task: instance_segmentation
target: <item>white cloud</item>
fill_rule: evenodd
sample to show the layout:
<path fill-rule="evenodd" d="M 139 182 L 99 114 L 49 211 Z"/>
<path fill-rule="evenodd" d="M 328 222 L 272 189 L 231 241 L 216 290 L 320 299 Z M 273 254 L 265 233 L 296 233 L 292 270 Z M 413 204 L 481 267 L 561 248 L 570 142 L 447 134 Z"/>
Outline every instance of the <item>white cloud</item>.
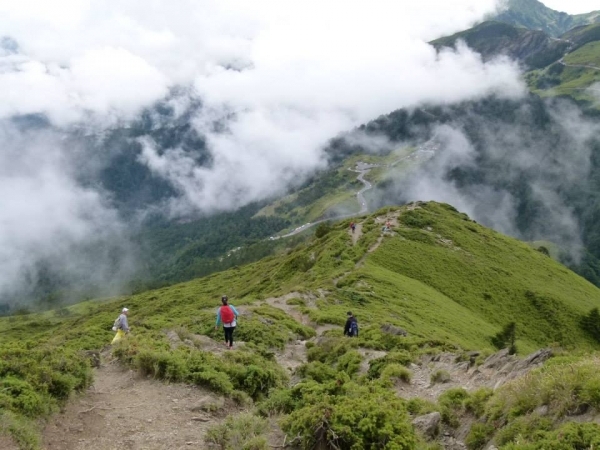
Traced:
<path fill-rule="evenodd" d="M 322 148 L 329 138 L 384 113 L 425 102 L 449 103 L 494 93 L 512 98 L 524 92 L 517 66 L 504 59 L 486 63 L 465 47 L 437 55 L 426 41 L 467 27 L 495 8 L 496 0 L 422 0 L 418 2 L 347 0 L 316 1 L 266 0 L 167 0 L 106 2 L 101 0 L 0 0 L 0 30 L 18 43 L 20 51 L 0 53 L 0 119 L 17 114 L 45 113 L 56 127 L 68 129 L 73 124 L 102 129 L 135 117 L 141 109 L 164 97 L 171 87 L 183 86 L 204 105 L 191 122 L 205 135 L 212 158 L 212 166 L 199 167 L 192 155 L 180 149 L 158 149 L 146 138 L 140 160 L 178 189 L 182 195 L 170 205 L 173 215 L 193 210 L 211 211 L 232 208 L 282 191 L 324 164 Z M 1 156 L 5 159 L 15 142 L 30 156 L 47 152 L 63 162 L 45 164 L 16 178 L 6 171 L 0 181 L 6 189 L 18 189 L 21 194 L 9 221 L 0 224 L 0 238 L 11 242 L 11 234 L 22 229 L 22 239 L 14 240 L 13 253 L 22 248 L 23 259 L 31 246 L 68 245 L 54 236 L 70 236 L 73 242 L 82 242 L 114 213 L 102 202 L 102 194 L 80 186 L 76 181 L 82 174 L 63 170 L 72 162 L 72 149 L 53 139 L 43 145 L 6 133 L 0 136 Z M 38 211 L 49 211 L 49 233 L 37 231 Z M 215 121 L 225 130 L 214 132 Z"/>
<path fill-rule="evenodd" d="M 542 0 L 544 4 L 549 7 L 556 10 L 566 12 L 570 14 L 578 14 L 590 12 L 600 10 L 600 5 L 597 0 Z"/>
<path fill-rule="evenodd" d="M 0 294 L 25 283 L 24 277 L 38 260 L 50 261 L 54 269 L 67 271 L 70 275 L 82 275 L 83 267 L 93 267 L 92 271 L 85 273 L 86 277 L 107 284 L 118 279 L 118 270 L 121 263 L 129 264 L 128 250 L 121 246 L 122 253 L 107 258 L 97 247 L 93 254 L 83 255 L 78 253 L 78 247 L 111 242 L 118 246 L 124 245 L 120 239 L 125 233 L 116 213 L 108 207 L 99 192 L 79 185 L 74 181 L 74 168 L 65 155 L 61 136 L 51 132 L 32 132 L 24 134 L 6 122 L 1 122 L 0 127 L 0 140 L 2 147 L 0 154 L 0 197 L 2 201 L 0 212 Z M 112 276 L 112 280 L 104 275 L 112 271 Z"/>

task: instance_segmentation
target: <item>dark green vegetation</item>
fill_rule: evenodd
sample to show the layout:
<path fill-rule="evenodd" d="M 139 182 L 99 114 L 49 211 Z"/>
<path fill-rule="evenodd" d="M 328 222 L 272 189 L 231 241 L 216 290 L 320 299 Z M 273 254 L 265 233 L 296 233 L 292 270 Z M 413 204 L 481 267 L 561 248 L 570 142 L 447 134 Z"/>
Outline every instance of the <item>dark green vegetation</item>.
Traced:
<path fill-rule="evenodd" d="M 509 24 L 534 30 L 542 30 L 552 36 L 558 37 L 569 30 L 576 27 L 596 22 L 600 22 L 600 11 L 596 11 L 585 14 L 571 15 L 548 8 L 541 2 L 537 0 L 508 0 L 506 9 L 493 18 L 495 20 L 505 22 Z"/>
<path fill-rule="evenodd" d="M 444 47 L 455 47 L 459 40 L 464 41 L 470 48 L 483 55 L 486 60 L 502 54 L 522 62 L 528 67 L 532 69 L 545 67 L 558 60 L 567 52 L 571 44 L 568 42 L 554 39 L 542 31 L 525 29 L 501 22 L 488 21 L 469 29 L 450 36 L 441 38 L 431 42 L 438 50 Z"/>
<path fill-rule="evenodd" d="M 485 392 L 474 393 L 450 392 L 434 404 L 399 399 L 392 390 L 396 382 L 409 382 L 412 376 L 406 366 L 423 354 L 448 350 L 492 350 L 491 340 L 511 319 L 516 322 L 516 344 L 523 353 L 554 342 L 567 348 L 593 349 L 599 344 L 579 324 L 592 308 L 600 308 L 600 290 L 545 255 L 520 242 L 480 226 L 446 204 L 426 203 L 400 208 L 387 208 L 362 219 L 363 234 L 354 246 L 345 221 L 334 224 L 316 237 L 281 255 L 182 284 L 109 301 L 84 303 L 59 311 L 0 319 L 0 382 L 4 388 L 0 397 L 2 415 L 10 419 L 8 430 L 28 448 L 37 446 L 32 419 L 49 414 L 74 391 L 90 384 L 87 350 L 103 349 L 113 336 L 110 328 L 120 307 L 128 305 L 133 333 L 113 351 L 122 362 L 156 378 L 199 385 L 226 396 L 245 406 L 255 405 L 257 415 L 283 414 L 282 428 L 291 435 L 299 435 L 302 449 L 317 443 L 329 442 L 343 448 L 413 449 L 419 444 L 408 417 L 439 409 L 445 423 L 456 424 L 462 414 L 495 414 L 511 424 L 508 401 Z M 351 308 L 362 324 L 359 339 L 342 338 L 340 328 L 327 331 L 323 337 L 307 342 L 307 362 L 296 371 L 301 381 L 289 388 L 287 375 L 273 356 L 291 340 L 314 338 L 315 329 L 301 324 L 281 310 L 257 301 L 295 291 L 299 293 L 290 303 L 317 324 L 343 325 L 346 311 Z M 236 338 L 247 343 L 238 350 L 219 356 L 207 343 L 206 335 L 219 342 L 221 333 L 214 331 L 215 306 L 224 291 L 242 314 Z M 237 439 L 259 443 L 264 422 L 246 419 Z M 387 356 L 372 361 L 366 374 L 359 371 L 363 358 L 358 349 L 386 350 Z M 408 330 L 408 337 L 390 334 L 380 328 L 384 323 Z M 173 348 L 166 332 L 171 331 L 192 343 Z M 397 221 L 392 234 L 381 235 L 381 223 L 387 218 Z M 222 430 L 214 429 L 209 439 L 227 446 Z M 313 297 L 314 307 L 305 300 Z"/>

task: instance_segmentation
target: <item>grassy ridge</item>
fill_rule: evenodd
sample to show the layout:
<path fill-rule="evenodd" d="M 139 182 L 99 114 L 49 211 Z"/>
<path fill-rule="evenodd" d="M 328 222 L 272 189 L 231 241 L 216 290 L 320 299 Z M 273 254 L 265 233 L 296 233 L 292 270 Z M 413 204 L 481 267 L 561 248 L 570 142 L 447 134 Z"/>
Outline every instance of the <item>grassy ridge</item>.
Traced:
<path fill-rule="evenodd" d="M 498 326 L 513 320 L 520 324 L 522 342 L 530 349 L 555 341 L 568 346 L 584 345 L 586 337 L 577 325 L 580 315 L 594 307 L 600 302 L 598 289 L 541 253 L 534 251 L 524 244 L 480 226 L 457 214 L 448 216 L 443 206 L 431 204 L 424 208 L 405 214 L 401 220 L 413 217 L 427 225 L 432 231 L 421 230 L 416 234 L 402 230 L 398 231 L 406 239 L 386 239 L 380 249 L 370 257 L 371 263 L 419 281 L 447 297 L 487 324 Z M 449 314 L 456 310 L 451 302 L 444 310 Z M 474 326 L 466 328 L 480 329 L 482 339 L 485 328 Z"/>
<path fill-rule="evenodd" d="M 360 381 L 355 374 L 362 357 L 344 340 L 337 342 L 340 331 L 328 331 L 331 348 L 308 351 L 313 359 L 301 372 L 311 382 L 298 388 L 298 392 L 279 391 L 286 386 L 287 374 L 276 364 L 272 353 L 291 340 L 314 337 L 315 331 L 279 310 L 255 302 L 294 291 L 313 297 L 315 309 L 298 299 L 299 309 L 317 323 L 343 324 L 346 310 L 354 310 L 361 324 L 361 337 L 352 344 L 365 348 L 405 352 L 400 361 L 409 361 L 420 352 L 438 348 L 492 350 L 490 337 L 509 321 L 517 321 L 518 346 L 523 352 L 556 342 L 570 348 L 591 349 L 596 344 L 578 328 L 579 318 L 593 307 L 600 307 L 600 291 L 550 258 L 520 242 L 480 226 L 449 206 L 431 202 L 417 206 L 385 209 L 361 219 L 363 234 L 354 246 L 346 221 L 337 223 L 315 238 L 283 253 L 254 263 L 174 286 L 101 302 L 88 302 L 54 312 L 0 319 L 0 383 L 8 388 L 0 398 L 0 412 L 17 424 L 12 429 L 21 431 L 36 417 L 52 413 L 73 391 L 89 385 L 91 373 L 84 350 L 103 349 L 112 339 L 111 325 L 122 305 L 130 308 L 133 333 L 115 352 L 123 362 L 159 378 L 202 385 L 242 403 L 270 401 L 272 395 L 293 396 L 277 400 L 272 408 L 299 412 L 290 419 L 289 429 L 300 434 L 312 429 L 315 412 L 329 410 L 321 400 L 325 394 L 339 410 L 339 424 L 347 424 L 346 412 L 359 407 L 353 399 L 375 391 L 378 398 L 390 397 L 385 380 Z M 243 313 L 236 338 L 246 342 L 245 349 L 220 358 L 194 340 L 198 334 L 221 340 L 221 333 L 214 331 L 214 314 L 220 295 L 226 293 Z M 391 398 L 385 402 L 364 403 L 366 410 L 375 411 L 385 423 L 403 403 Z M 172 330 L 195 344 L 173 350 L 165 332 Z M 406 328 L 409 337 L 392 336 L 381 331 L 383 323 Z M 381 235 L 381 220 L 398 216 L 393 234 Z M 381 437 L 350 434 L 347 439 L 362 443 Z M 293 395 L 305 398 L 308 392 L 316 393 L 313 401 L 295 401 Z M 387 371 L 409 377 L 396 364 Z M 406 429 L 402 422 L 389 433 L 403 433 Z M 22 441 L 35 448 L 35 436 Z M 401 448 L 414 448 L 410 436 Z M 23 368 L 39 366 L 41 375 Z"/>

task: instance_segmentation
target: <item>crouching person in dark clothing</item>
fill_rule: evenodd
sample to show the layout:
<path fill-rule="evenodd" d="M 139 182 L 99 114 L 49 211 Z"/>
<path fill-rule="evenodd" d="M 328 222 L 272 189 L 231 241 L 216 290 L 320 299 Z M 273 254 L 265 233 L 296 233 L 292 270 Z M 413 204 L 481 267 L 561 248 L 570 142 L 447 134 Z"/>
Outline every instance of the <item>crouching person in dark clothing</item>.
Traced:
<path fill-rule="evenodd" d="M 344 328 L 344 335 L 350 337 L 358 337 L 358 325 L 356 317 L 349 311 L 347 314 L 348 317 Z"/>

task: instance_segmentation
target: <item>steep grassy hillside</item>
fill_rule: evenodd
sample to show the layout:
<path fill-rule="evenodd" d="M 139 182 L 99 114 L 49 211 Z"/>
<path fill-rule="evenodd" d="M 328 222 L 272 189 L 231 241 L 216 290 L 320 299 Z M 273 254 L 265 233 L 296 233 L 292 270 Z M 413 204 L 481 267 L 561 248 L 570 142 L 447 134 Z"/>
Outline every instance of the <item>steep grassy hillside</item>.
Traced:
<path fill-rule="evenodd" d="M 532 69 L 545 67 L 561 58 L 569 48 L 570 42 L 554 39 L 542 31 L 526 29 L 500 22 L 488 21 L 467 30 L 430 42 L 438 49 L 445 47 L 456 47 L 458 40 L 463 41 L 471 48 L 481 54 L 486 59 L 490 59 L 499 55 L 505 55 L 522 62 L 526 66 Z"/>
<path fill-rule="evenodd" d="M 547 7 L 541 2 L 537 0 L 507 0 L 505 9 L 493 19 L 511 24 L 535 30 L 542 30 L 553 36 L 559 36 L 572 28 L 600 21 L 600 11 L 596 11 L 585 14 L 573 15 L 557 11 Z"/>
<path fill-rule="evenodd" d="M 347 408 L 369 409 L 387 423 L 390 411 L 397 411 L 395 427 L 388 438 L 404 444 L 385 448 L 414 448 L 416 442 L 404 412 L 407 404 L 386 392 L 388 384 L 357 377 L 362 357 L 356 348 L 384 351 L 407 363 L 422 354 L 446 349 L 492 351 L 491 338 L 510 322 L 516 322 L 518 350 L 523 353 L 554 342 L 567 348 L 592 349 L 598 344 L 579 327 L 581 318 L 600 303 L 600 290 L 548 257 L 525 244 L 482 227 L 448 205 L 429 203 L 386 209 L 361 219 L 357 236 L 348 233 L 348 221 L 319 227 L 315 238 L 278 256 L 181 284 L 128 297 L 87 303 L 39 315 L 14 316 L 0 320 L 0 412 L 4 429 L 14 435 L 25 448 L 36 448 L 34 418 L 52 413 L 73 391 L 87 387 L 91 380 L 87 351 L 104 348 L 112 339 L 111 325 L 121 306 L 130 307 L 133 332 L 114 353 L 123 362 L 155 377 L 201 385 L 243 404 L 258 403 L 264 411 L 273 409 L 291 413 L 283 427 L 302 436 L 309 448 L 310 411 L 317 407 L 306 390 L 329 396 L 341 415 Z M 226 292 L 242 314 L 236 337 L 246 345 L 219 358 L 206 345 L 206 337 L 220 341 L 220 332 L 214 331 L 214 312 L 221 294 Z M 331 346 L 327 351 L 323 339 L 309 342 L 308 361 L 296 373 L 307 380 L 294 395 L 286 390 L 288 375 L 273 356 L 291 341 L 315 337 L 315 326 Z M 361 334 L 357 340 L 340 340 L 346 310 L 352 309 L 360 320 Z M 174 331 L 192 344 L 172 348 L 167 331 Z M 404 329 L 409 336 L 393 335 L 382 330 L 382 324 Z M 375 437 L 359 433 L 347 439 L 365 444 Z M 291 293 L 289 303 L 274 304 L 273 297 Z M 372 395 L 373 402 L 354 404 L 352 398 Z M 393 231 L 383 233 L 381 227 L 389 219 Z M 335 389 L 335 381 L 349 384 L 341 391 Z"/>

